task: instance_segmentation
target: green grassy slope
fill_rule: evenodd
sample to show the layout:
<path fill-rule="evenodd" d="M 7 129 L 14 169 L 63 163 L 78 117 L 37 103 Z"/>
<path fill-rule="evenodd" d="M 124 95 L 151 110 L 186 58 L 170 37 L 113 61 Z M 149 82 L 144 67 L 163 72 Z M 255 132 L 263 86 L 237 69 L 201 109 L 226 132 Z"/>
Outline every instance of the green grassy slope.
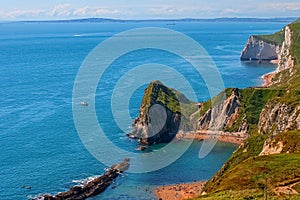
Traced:
<path fill-rule="evenodd" d="M 292 40 L 293 42 L 291 48 L 291 53 L 293 57 L 294 62 L 295 60 L 295 65 L 299 65 L 300 63 L 300 20 L 299 22 L 293 23 L 290 26 L 293 34 L 292 35 Z"/>
<path fill-rule="evenodd" d="M 282 90 L 263 88 L 247 88 L 239 90 L 240 98 L 240 104 L 241 104 L 238 118 L 232 127 L 225 127 L 225 131 L 228 131 L 233 132 L 238 131 L 238 128 L 242 125 L 243 121 L 243 118 L 245 118 L 250 129 L 250 131 L 255 130 L 259 119 L 261 109 L 262 109 L 270 98 L 272 98 L 283 95 L 284 92 Z"/>
<path fill-rule="evenodd" d="M 268 43 L 274 44 L 280 46 L 282 46 L 282 44 L 284 40 L 285 34 L 283 28 L 282 30 L 277 32 L 273 34 L 261 35 L 255 35 L 254 37 L 264 41 Z"/>
<path fill-rule="evenodd" d="M 275 195 L 274 190 L 275 188 L 283 186 L 290 186 L 294 183 L 300 183 L 300 154 L 275 154 L 277 155 L 261 156 L 257 156 L 251 157 L 242 162 L 238 165 L 233 166 L 224 173 L 221 180 L 219 180 L 218 184 L 211 193 L 198 199 L 226 199 L 230 196 L 230 199 L 265 199 L 266 195 L 271 199 L 280 199 L 280 198 Z M 283 195 L 281 199 L 285 199 L 287 199 L 288 195 Z M 299 187 L 291 187 L 299 192 Z M 294 199 L 299 199 L 300 197 L 294 197 Z"/>
<path fill-rule="evenodd" d="M 287 69 L 288 70 L 284 70 L 279 73 L 277 73 L 273 79 L 275 81 L 279 79 L 279 77 L 281 77 L 281 81 L 277 84 L 276 84 L 272 87 L 279 88 L 289 90 L 296 90 L 300 91 L 300 21 L 290 24 L 289 27 L 291 28 L 292 34 L 292 41 L 293 41 L 290 49 L 291 51 L 291 55 L 294 61 L 294 65 L 292 73 L 294 75 L 290 76 L 291 72 Z"/>
<path fill-rule="evenodd" d="M 208 194 L 197 199 L 293 199 L 300 199 L 300 195 L 289 195 L 275 196 L 274 188 L 285 185 L 289 186 L 293 182 L 293 189 L 300 192 L 300 131 L 296 130 L 291 130 L 280 133 L 273 138 L 274 144 L 280 141 L 284 144 L 282 152 L 290 152 L 274 155 L 258 156 L 262 150 L 264 142 L 269 137 L 268 133 L 264 135 L 258 133 L 257 125 L 260 113 L 265 104 L 268 102 L 274 105 L 279 102 L 288 105 L 292 108 L 300 104 L 300 22 L 289 25 L 292 31 L 292 39 L 291 54 L 294 60 L 294 65 L 292 73 L 287 70 L 280 72 L 281 78 L 281 82 L 270 88 L 247 88 L 239 91 L 241 99 L 241 106 L 239 118 L 234 126 L 228 129 L 228 131 L 233 131 L 238 127 L 241 122 L 241 118 L 245 116 L 249 125 L 249 129 L 250 137 L 234 153 L 231 157 L 206 185 L 205 190 Z M 281 33 L 277 32 L 272 36 L 259 36 L 265 39 L 280 42 Z"/>
<path fill-rule="evenodd" d="M 185 95 L 175 89 L 169 88 L 159 81 L 152 81 L 146 89 L 145 89 L 141 107 L 140 108 L 140 118 L 144 118 L 148 111 L 150 106 L 156 103 L 163 105 L 168 108 L 172 112 L 181 114 L 182 116 L 183 123 L 188 127 L 190 127 L 189 118 L 190 115 L 198 110 L 198 107 L 195 102 L 191 101 L 187 98 L 186 99 Z"/>
<path fill-rule="evenodd" d="M 152 81 L 149 85 L 145 90 L 144 92 L 144 96 L 142 102 L 142 106 L 144 110 L 148 110 L 148 109 L 152 104 L 154 102 L 156 103 L 160 103 L 165 106 L 172 111 L 180 113 L 181 112 L 180 108 L 180 104 L 176 95 L 173 91 L 158 81 Z M 142 112 L 145 113 L 147 112 Z"/>

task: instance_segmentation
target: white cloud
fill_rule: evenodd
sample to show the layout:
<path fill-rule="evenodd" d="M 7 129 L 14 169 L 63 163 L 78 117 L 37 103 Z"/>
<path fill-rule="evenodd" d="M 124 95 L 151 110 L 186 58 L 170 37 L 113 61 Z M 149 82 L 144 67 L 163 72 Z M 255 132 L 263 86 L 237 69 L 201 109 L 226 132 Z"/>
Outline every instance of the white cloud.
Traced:
<path fill-rule="evenodd" d="M 168 5 L 164 5 L 160 6 L 152 7 L 148 9 L 148 13 L 158 16 L 179 16 L 192 17 L 196 17 L 198 13 L 203 14 L 207 14 L 211 12 L 212 10 L 213 9 L 207 6 L 184 6 L 179 7 Z"/>
<path fill-rule="evenodd" d="M 239 13 L 240 11 L 240 9 L 226 8 L 228 9 L 225 9 L 221 12 L 224 14 L 230 14 Z"/>
<path fill-rule="evenodd" d="M 120 11 L 116 9 L 99 8 L 98 8 L 94 8 L 91 13 L 93 15 L 99 15 L 97 16 L 102 15 L 113 15 L 119 13 Z"/>
<path fill-rule="evenodd" d="M 300 3 L 285 2 L 282 2 L 278 3 L 271 3 L 267 5 L 268 4 L 264 4 L 263 7 L 265 8 L 270 7 L 275 10 L 292 10 L 290 11 L 300 10 Z"/>
<path fill-rule="evenodd" d="M 72 13 L 72 11 L 71 4 L 59 4 L 55 6 L 54 7 L 49 13 L 50 16 L 55 17 L 62 17 L 66 16 L 67 17 L 71 15 Z"/>
<path fill-rule="evenodd" d="M 243 17 L 248 16 L 252 17 L 297 16 L 300 12 L 300 2 L 278 2 L 268 3 L 255 0 L 249 0 L 244 3 L 228 0 L 226 3 L 222 4 L 218 1 L 212 1 L 208 3 L 192 1 L 193 3 L 180 4 L 170 3 L 159 4 L 149 3 L 148 5 L 144 4 L 136 4 L 132 5 L 120 4 L 112 4 L 104 6 L 92 6 L 87 4 L 82 6 L 68 3 L 54 5 L 52 8 L 28 9 L 23 9 L 3 10 L 5 9 L 0 10 L 0 19 L 47 19 L 58 18 L 62 19 L 67 18 L 75 18 L 96 17 L 119 18 L 131 19 L 138 18 L 185 18 L 189 17 L 196 18 L 223 17 Z"/>
<path fill-rule="evenodd" d="M 148 11 L 153 14 L 158 15 L 163 14 L 174 13 L 176 9 L 174 6 L 164 5 L 165 6 L 161 6 L 153 7 L 149 8 Z"/>
<path fill-rule="evenodd" d="M 36 17 L 41 15 L 45 13 L 45 10 L 41 9 L 33 10 L 35 9 L 24 9 L 26 10 L 18 9 L 14 9 L 14 10 L 7 12 L 1 11 L 0 13 L 0 17 L 4 18 L 15 19 L 13 18 L 28 17 Z"/>
<path fill-rule="evenodd" d="M 277 14 L 282 13 L 291 14 L 292 17 L 294 13 L 298 11 L 300 11 L 300 1 L 299 3 L 293 2 L 295 3 L 289 2 L 274 2 L 272 3 L 263 3 L 258 5 L 256 10 L 261 12 L 265 11 L 266 12 L 277 12 Z M 299 14 L 300 13 L 296 14 L 299 15 Z"/>
<path fill-rule="evenodd" d="M 89 14 L 90 12 L 90 8 L 87 6 L 84 7 L 76 9 L 73 11 L 73 15 L 78 16 L 85 16 Z"/>
<path fill-rule="evenodd" d="M 71 8 L 71 5 L 67 4 L 63 5 L 61 5 L 54 8 L 52 12 L 52 16 L 72 16 L 77 17 L 75 16 L 85 17 L 104 16 L 111 16 L 119 13 L 121 12 L 117 9 L 113 9 L 97 7 L 92 7 L 86 6 L 74 9 Z"/>

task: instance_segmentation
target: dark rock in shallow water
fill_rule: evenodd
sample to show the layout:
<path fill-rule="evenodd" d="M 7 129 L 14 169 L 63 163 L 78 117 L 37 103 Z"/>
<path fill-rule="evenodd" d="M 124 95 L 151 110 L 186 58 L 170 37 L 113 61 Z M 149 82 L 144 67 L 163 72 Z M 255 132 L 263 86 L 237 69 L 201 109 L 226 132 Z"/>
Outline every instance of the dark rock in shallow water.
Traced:
<path fill-rule="evenodd" d="M 120 173 L 128 169 L 129 167 L 129 160 L 127 157 L 123 162 L 112 166 L 112 167 L 107 170 L 105 174 L 101 176 L 90 181 L 83 186 L 75 186 L 71 187 L 69 191 L 65 192 L 58 193 L 58 194 L 53 196 L 49 195 L 43 195 L 42 197 L 38 197 L 37 199 L 52 200 L 82 200 L 96 195 L 101 193 L 102 192 L 117 178 Z"/>
<path fill-rule="evenodd" d="M 138 139 L 134 133 L 127 133 L 126 136 L 132 139 Z"/>
<path fill-rule="evenodd" d="M 118 164 L 116 164 L 110 167 L 113 169 L 117 170 L 121 172 L 126 171 L 129 167 L 129 163 L 130 159 L 129 158 L 125 158 L 123 162 Z"/>
<path fill-rule="evenodd" d="M 140 150 L 144 150 L 143 147 L 152 145 L 156 143 L 167 143 L 171 141 L 176 135 L 180 128 L 182 114 L 181 112 L 180 103 L 186 103 L 186 104 L 191 102 L 185 96 L 179 92 L 173 89 L 168 88 L 159 81 L 152 81 L 149 85 L 145 90 L 143 99 L 140 108 L 140 112 L 138 117 L 134 120 L 132 126 L 134 131 L 128 136 L 132 138 L 138 138 L 140 143 Z"/>
<path fill-rule="evenodd" d="M 138 146 L 137 150 L 142 151 L 146 150 L 147 148 L 147 146 L 139 145 L 139 148 Z"/>

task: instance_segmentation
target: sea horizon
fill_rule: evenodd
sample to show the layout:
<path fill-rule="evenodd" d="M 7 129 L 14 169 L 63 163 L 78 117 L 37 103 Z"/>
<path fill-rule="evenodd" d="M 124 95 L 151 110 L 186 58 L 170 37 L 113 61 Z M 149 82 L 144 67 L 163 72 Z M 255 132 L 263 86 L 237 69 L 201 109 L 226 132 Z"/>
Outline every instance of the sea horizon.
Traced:
<path fill-rule="evenodd" d="M 289 17 L 222 17 L 200 18 L 147 18 L 128 18 L 130 19 L 122 18 L 108 18 L 96 17 L 74 18 L 67 18 L 47 19 L 43 19 L 39 20 L 33 19 L 23 20 L 25 19 L 4 20 L 0 20 L 0 22 L 234 22 L 232 21 L 239 22 L 292 22 L 299 18 L 295 16 L 291 16 Z"/>

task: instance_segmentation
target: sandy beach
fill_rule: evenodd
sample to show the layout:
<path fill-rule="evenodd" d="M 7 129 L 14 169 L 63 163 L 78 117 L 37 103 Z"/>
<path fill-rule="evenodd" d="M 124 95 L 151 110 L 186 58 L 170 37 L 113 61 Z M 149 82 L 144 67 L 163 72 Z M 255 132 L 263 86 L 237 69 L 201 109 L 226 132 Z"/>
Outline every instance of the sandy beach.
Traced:
<path fill-rule="evenodd" d="M 188 183 L 165 186 L 162 186 L 155 189 L 155 191 L 154 191 L 157 198 L 157 199 L 162 200 L 181 200 L 193 198 L 198 197 L 201 193 L 204 186 L 206 182 L 197 182 L 193 183 Z"/>
<path fill-rule="evenodd" d="M 273 64 L 278 64 L 279 62 L 279 60 L 277 59 L 275 60 L 274 60 L 269 61 Z"/>
<path fill-rule="evenodd" d="M 185 139 L 193 139 L 201 141 L 207 139 L 217 140 L 223 142 L 236 144 L 240 144 L 244 142 L 247 138 L 248 135 L 244 133 L 236 132 L 231 132 L 215 131 L 201 130 L 199 131 L 192 131 L 184 133 L 178 133 L 176 136 L 178 140 Z"/>
<path fill-rule="evenodd" d="M 155 194 L 158 200 L 182 200 L 194 198 L 202 194 L 202 190 L 206 182 L 204 180 L 203 182 L 186 183 L 157 187 L 154 191 Z M 207 139 L 212 139 L 228 143 L 239 144 L 243 143 L 247 138 L 247 133 L 233 132 L 234 133 L 228 132 L 217 131 L 199 130 L 201 131 L 196 131 L 184 132 L 178 133 L 176 136 L 178 140 L 187 139 L 193 139 L 201 141 Z"/>
<path fill-rule="evenodd" d="M 274 78 L 275 72 L 271 72 L 271 73 L 266 74 L 261 77 L 265 80 L 263 81 L 265 81 L 263 85 L 265 87 L 267 87 L 271 84 L 272 80 L 273 76 Z"/>

